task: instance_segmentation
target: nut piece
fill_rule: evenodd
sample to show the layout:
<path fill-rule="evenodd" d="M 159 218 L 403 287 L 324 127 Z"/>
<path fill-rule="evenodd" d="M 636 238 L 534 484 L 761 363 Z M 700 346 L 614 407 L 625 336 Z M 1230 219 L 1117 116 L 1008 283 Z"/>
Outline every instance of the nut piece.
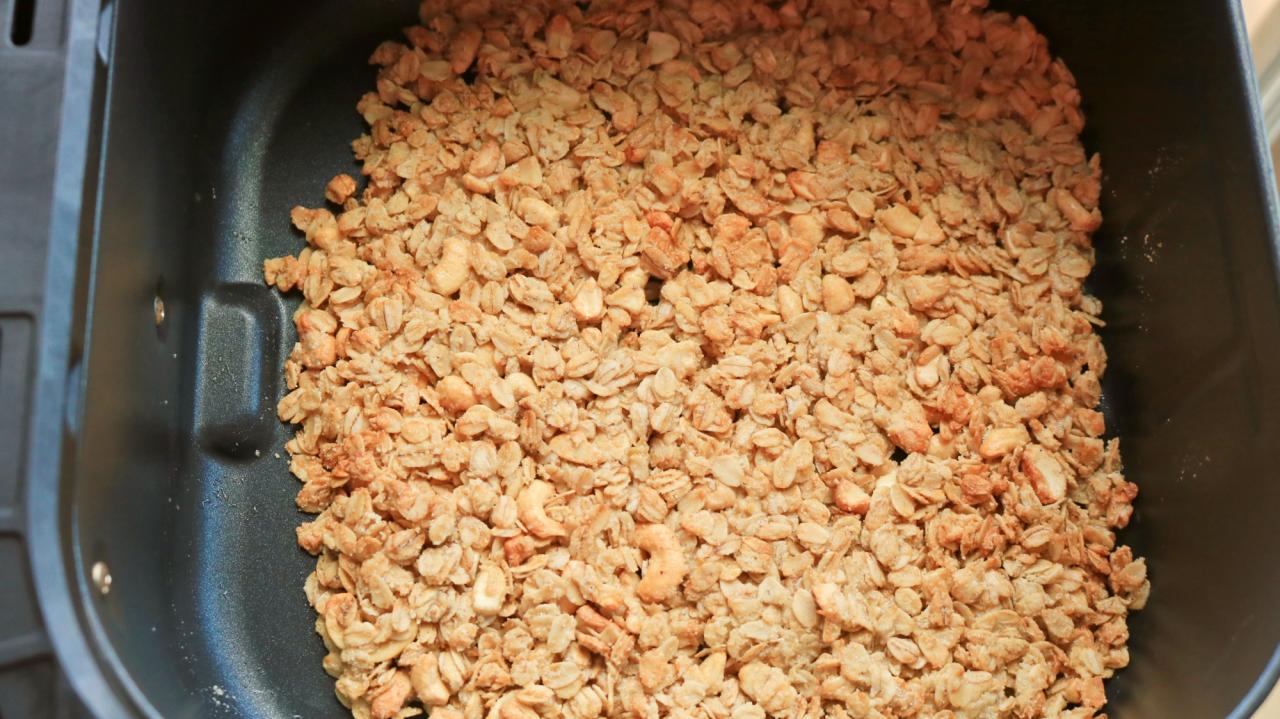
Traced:
<path fill-rule="evenodd" d="M 1066 473 L 1061 463 L 1039 444 L 1031 444 L 1023 451 L 1021 467 L 1031 481 L 1034 490 L 1041 503 L 1046 505 L 1055 503 L 1065 498 L 1068 484 Z"/>
<path fill-rule="evenodd" d="M 503 542 L 503 549 L 504 557 L 509 567 L 518 567 L 522 565 L 537 552 L 537 548 L 533 539 L 527 535 L 522 535 L 515 537 L 511 537 Z"/>
<path fill-rule="evenodd" d="M 992 459 L 1001 457 L 1010 453 L 1027 443 L 1030 438 L 1024 426 L 1020 424 L 1012 427 L 991 428 L 985 435 L 979 448 L 979 452 L 984 459 Z"/>
<path fill-rule="evenodd" d="M 635 546 L 649 553 L 649 559 L 644 569 L 644 577 L 637 586 L 636 593 L 642 600 L 656 603 L 665 601 L 673 596 L 687 574 L 687 566 L 683 551 L 677 538 L 670 528 L 663 524 L 647 524 L 636 527 L 634 538 Z"/>
<path fill-rule="evenodd" d="M 545 481 L 535 480 L 521 491 L 516 501 L 518 517 L 527 530 L 535 536 L 543 539 L 567 536 L 567 530 L 563 524 L 548 517 L 545 513 L 545 505 L 554 494 L 554 488 Z"/>
<path fill-rule="evenodd" d="M 446 239 L 443 246 L 441 259 L 428 273 L 433 288 L 439 295 L 450 296 L 459 290 L 469 274 L 468 257 L 468 241 L 460 237 L 453 236 Z"/>
<path fill-rule="evenodd" d="M 842 314 L 852 309 L 856 301 L 854 292 L 848 281 L 838 275 L 830 274 L 822 276 L 821 287 L 824 309 L 828 312 L 834 314 Z"/>
<path fill-rule="evenodd" d="M 410 672 L 410 677 L 413 689 L 419 700 L 427 706 L 432 707 L 446 706 L 452 694 L 441 678 L 438 667 L 437 655 L 428 653 L 421 656 L 412 666 Z"/>
<path fill-rule="evenodd" d="M 520 201 L 517 210 L 521 218 L 532 225 L 536 225 L 548 230 L 555 230 L 559 223 L 560 212 L 546 202 L 536 197 L 526 197 Z"/>
<path fill-rule="evenodd" d="M 891 232 L 895 235 L 902 238 L 914 238 L 920 227 L 921 219 L 907 207 L 899 204 L 882 211 L 879 216 L 881 223 Z"/>
<path fill-rule="evenodd" d="M 373 697 L 370 703 L 370 715 L 372 719 L 392 719 L 397 716 L 412 692 L 412 686 L 408 674 L 403 671 L 396 671 L 381 689 Z"/>
<path fill-rule="evenodd" d="M 472 592 L 472 605 L 477 614 L 484 616 L 494 616 L 499 612 L 505 600 L 507 591 L 507 581 L 506 576 L 502 569 L 493 563 L 485 563 L 478 570 Z"/>
<path fill-rule="evenodd" d="M 871 498 L 869 494 L 859 486 L 850 480 L 845 480 L 838 483 L 834 491 L 834 500 L 837 507 L 846 512 L 859 515 L 865 515 L 869 509 Z"/>
<path fill-rule="evenodd" d="M 478 402 L 474 391 L 470 384 L 457 375 L 450 375 L 441 379 L 436 388 L 442 405 L 445 409 L 454 414 L 461 414 Z"/>

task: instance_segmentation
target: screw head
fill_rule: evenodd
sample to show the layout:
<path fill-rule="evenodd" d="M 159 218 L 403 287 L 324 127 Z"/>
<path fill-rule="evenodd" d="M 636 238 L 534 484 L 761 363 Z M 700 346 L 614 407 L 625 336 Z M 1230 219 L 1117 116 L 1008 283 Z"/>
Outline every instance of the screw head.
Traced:
<path fill-rule="evenodd" d="M 166 310 L 164 300 L 158 295 L 156 295 L 153 300 L 154 321 L 157 327 L 164 323 L 166 316 Z"/>
<path fill-rule="evenodd" d="M 91 579 L 94 585 L 101 595 L 106 595 L 109 593 L 113 581 L 108 567 L 105 562 L 99 561 L 93 564 L 91 568 Z"/>

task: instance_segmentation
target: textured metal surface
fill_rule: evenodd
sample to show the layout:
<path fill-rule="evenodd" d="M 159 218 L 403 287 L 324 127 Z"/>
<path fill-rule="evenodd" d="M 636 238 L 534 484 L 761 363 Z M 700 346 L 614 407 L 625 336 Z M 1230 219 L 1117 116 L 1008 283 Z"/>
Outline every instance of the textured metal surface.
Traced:
<path fill-rule="evenodd" d="M 261 259 L 297 250 L 302 240 L 287 224 L 291 205 L 320 203 L 323 184 L 333 173 L 353 170 L 348 144 L 363 128 L 353 105 L 374 79 L 365 61 L 371 48 L 414 18 L 412 2 L 165 3 L 158 0 L 119 0 L 98 233 L 81 428 L 66 452 L 62 490 L 71 591 L 84 616 L 64 631 L 84 630 L 102 679 L 76 678 L 100 713 L 174 717 L 341 717 L 301 588 L 312 562 L 293 542 L 295 482 L 280 455 L 289 428 L 262 418 L 281 391 L 277 363 L 293 343 L 289 304 L 259 284 Z M 1280 435 L 1280 308 L 1275 251 L 1275 212 L 1233 3 L 1169 2 L 1158 12 L 1108 0 L 1004 3 L 1031 15 L 1078 76 L 1090 122 L 1085 143 L 1104 155 L 1106 224 L 1097 237 L 1099 264 L 1092 285 L 1105 302 L 1110 369 L 1105 383 L 1113 430 L 1123 437 L 1129 473 L 1143 487 L 1134 524 L 1125 538 L 1150 559 L 1154 599 L 1133 623 L 1132 666 L 1111 685 L 1113 717 L 1222 717 L 1253 690 L 1279 639 L 1280 528 L 1269 516 L 1280 500 L 1277 447 L 1266 439 Z M 89 567 L 107 561 L 114 581 L 107 596 L 90 593 Z M 157 333 L 152 302 L 157 284 L 165 288 L 166 321 Z M 108 701 L 93 691 L 102 684 L 119 690 Z"/>
<path fill-rule="evenodd" d="M 294 542 L 296 482 L 288 472 L 282 446 L 292 431 L 275 419 L 275 404 L 282 392 L 281 361 L 294 343 L 290 302 L 261 283 L 262 258 L 296 252 L 302 241 L 288 220 L 293 204 L 321 204 L 324 183 L 337 171 L 356 171 L 348 143 L 364 129 L 354 105 L 374 80 L 366 58 L 373 47 L 415 20 L 415 3 L 370 2 L 355 15 L 349 3 L 280 3 L 265 7 L 205 5 L 199 8 L 125 0 L 115 6 L 116 35 L 97 251 L 88 345 L 82 440 L 74 452 L 74 526 L 80 540 L 74 560 L 83 577 L 97 560 L 109 563 L 114 583 L 105 597 L 79 589 L 101 663 L 138 715 L 161 717 L 343 717 L 319 663 L 324 652 L 301 586 L 314 562 Z M 157 331 L 154 304 L 156 287 L 162 287 L 166 319 Z"/>
<path fill-rule="evenodd" d="M 71 21 L 74 4 L 63 0 L 45 0 L 19 7 L 17 0 L 0 0 L 0 717 L 68 717 L 78 707 L 57 666 L 50 641 L 41 623 L 29 552 L 32 536 L 23 505 L 27 492 L 29 425 L 36 383 L 37 339 L 46 315 L 43 296 L 49 234 L 58 214 L 58 196 L 55 178 L 65 113 L 73 110 L 88 119 L 88 107 L 65 99 L 71 88 L 80 89 L 66 71 L 75 58 Z M 74 182 L 77 198 L 84 183 L 78 177 Z M 81 14 L 82 25 L 97 13 Z"/>

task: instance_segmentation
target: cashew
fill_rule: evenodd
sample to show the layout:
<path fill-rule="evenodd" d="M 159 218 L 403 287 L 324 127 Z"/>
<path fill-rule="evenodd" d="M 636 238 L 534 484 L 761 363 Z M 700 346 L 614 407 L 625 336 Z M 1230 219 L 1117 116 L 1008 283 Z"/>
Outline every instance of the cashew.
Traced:
<path fill-rule="evenodd" d="M 856 302 L 856 298 L 848 281 L 838 275 L 830 274 L 822 276 L 821 285 L 821 291 L 825 311 L 834 314 L 841 314 L 850 310 Z"/>
<path fill-rule="evenodd" d="M 469 274 L 468 241 L 462 237 L 452 236 L 444 240 L 441 259 L 428 273 L 433 289 L 439 294 L 448 296 L 453 294 L 459 290 Z"/>
<path fill-rule="evenodd" d="M 483 616 L 492 616 L 497 615 L 505 600 L 507 591 L 507 582 L 505 574 L 500 567 L 491 563 L 484 563 L 478 571 L 473 588 L 472 597 L 473 607 L 477 613 Z"/>
<path fill-rule="evenodd" d="M 1019 424 L 1013 427 L 1003 427 L 990 429 L 984 437 L 979 448 L 979 454 L 986 459 L 991 459 L 1001 457 L 1026 444 L 1029 440 L 1029 436 L 1024 426 Z"/>
<path fill-rule="evenodd" d="M 563 524 L 548 517 L 545 512 L 545 505 L 554 493 L 553 487 L 545 481 L 534 480 L 519 493 L 516 501 L 518 518 L 530 533 L 540 538 L 566 537 L 567 531 Z"/>
<path fill-rule="evenodd" d="M 329 597 L 323 611 L 326 632 L 329 638 L 338 649 L 346 649 L 345 635 L 347 628 L 357 620 L 358 606 L 355 597 L 347 593 L 339 593 Z"/>
<path fill-rule="evenodd" d="M 312 310 L 300 314 L 296 321 L 301 349 L 297 357 L 306 368 L 319 369 L 332 365 L 337 360 L 337 345 L 334 333 L 337 327 L 336 320 L 326 312 Z"/>
<path fill-rule="evenodd" d="M 837 584 L 829 582 L 815 584 L 812 592 L 817 606 L 825 615 L 834 618 L 843 613 L 844 597 Z"/>
<path fill-rule="evenodd" d="M 536 549 L 533 539 L 527 535 L 522 534 L 517 536 L 508 538 L 503 543 L 504 557 L 509 567 L 518 567 L 522 565 L 535 553 Z"/>
<path fill-rule="evenodd" d="M 522 372 L 516 372 L 506 376 L 504 381 L 508 384 L 514 398 L 518 401 L 536 393 L 539 389 L 530 376 Z"/>
<path fill-rule="evenodd" d="M 403 671 L 396 671 L 388 682 L 372 697 L 370 705 L 370 713 L 371 719 L 392 719 L 400 712 L 413 690 L 409 676 Z"/>
<path fill-rule="evenodd" d="M 433 654 L 423 654 L 413 665 L 410 672 L 410 677 L 414 691 L 425 706 L 437 707 L 446 705 L 452 695 L 440 676 L 437 657 Z"/>
<path fill-rule="evenodd" d="M 837 507 L 844 511 L 864 516 L 870 508 L 870 497 L 867 492 L 851 480 L 841 480 L 836 486 L 834 493 L 834 500 Z"/>
<path fill-rule="evenodd" d="M 1066 473 L 1059 462 L 1039 444 L 1031 444 L 1024 450 L 1021 463 L 1023 470 L 1027 475 L 1037 496 L 1042 504 L 1047 505 L 1060 501 L 1065 497 L 1068 483 Z"/>
<path fill-rule="evenodd" d="M 647 524 L 636 528 L 634 541 L 636 546 L 650 554 L 650 558 L 645 568 L 644 576 L 637 587 L 637 594 L 643 601 L 660 602 L 669 598 L 676 592 L 688 571 L 686 560 L 678 540 L 670 528 L 662 524 Z"/>
<path fill-rule="evenodd" d="M 912 239 L 919 228 L 921 220 L 917 215 L 904 205 L 897 204 L 880 213 L 879 218 L 882 224 L 894 235 L 904 238 Z"/>
<path fill-rule="evenodd" d="M 436 389 L 440 397 L 441 403 L 446 410 L 455 413 L 461 413 L 478 403 L 473 388 L 463 379 L 456 375 L 449 375 L 440 380 L 437 384 Z"/>
<path fill-rule="evenodd" d="M 521 218 L 531 225 L 537 225 L 549 230 L 554 230 L 559 225 L 560 211 L 539 198 L 530 196 L 522 199 L 517 205 L 517 212 Z"/>

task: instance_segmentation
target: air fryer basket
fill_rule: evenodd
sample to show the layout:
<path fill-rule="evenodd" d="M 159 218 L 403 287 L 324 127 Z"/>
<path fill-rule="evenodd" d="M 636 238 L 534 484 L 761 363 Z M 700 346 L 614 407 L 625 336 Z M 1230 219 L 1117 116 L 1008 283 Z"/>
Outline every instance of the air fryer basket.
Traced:
<path fill-rule="evenodd" d="M 415 3 L 386 0 L 300 0 L 192 2 L 114 0 L 101 41 L 108 77 L 99 158 L 90 154 L 81 251 L 74 251 L 74 222 L 55 223 L 39 344 L 40 372 L 27 457 L 29 547 L 46 626 L 73 685 L 100 716 L 344 717 L 320 664 L 323 649 L 301 587 L 313 561 L 294 546 L 296 489 L 281 447 L 292 431 L 275 418 L 283 358 L 295 340 L 290 315 L 296 301 L 281 298 L 261 283 L 261 259 L 295 252 L 302 242 L 287 221 L 290 206 L 320 203 L 323 185 L 335 172 L 356 170 L 347 143 L 363 130 L 354 101 L 373 84 L 366 58 L 377 43 L 415 20 Z M 1275 679 L 1280 628 L 1280 475 L 1280 288 L 1277 283 L 1276 211 L 1239 12 L 1233 0 L 1172 0 L 1159 4 L 1089 0 L 1050 3 L 1027 0 L 1000 6 L 1031 17 L 1078 77 L 1088 119 L 1086 146 L 1104 157 L 1104 226 L 1095 239 L 1099 257 L 1092 290 L 1105 302 L 1109 428 L 1123 438 L 1128 474 L 1143 490 L 1126 540 L 1149 559 L 1153 590 L 1150 606 L 1132 620 L 1132 665 L 1109 685 L 1112 717 L 1246 717 Z"/>

